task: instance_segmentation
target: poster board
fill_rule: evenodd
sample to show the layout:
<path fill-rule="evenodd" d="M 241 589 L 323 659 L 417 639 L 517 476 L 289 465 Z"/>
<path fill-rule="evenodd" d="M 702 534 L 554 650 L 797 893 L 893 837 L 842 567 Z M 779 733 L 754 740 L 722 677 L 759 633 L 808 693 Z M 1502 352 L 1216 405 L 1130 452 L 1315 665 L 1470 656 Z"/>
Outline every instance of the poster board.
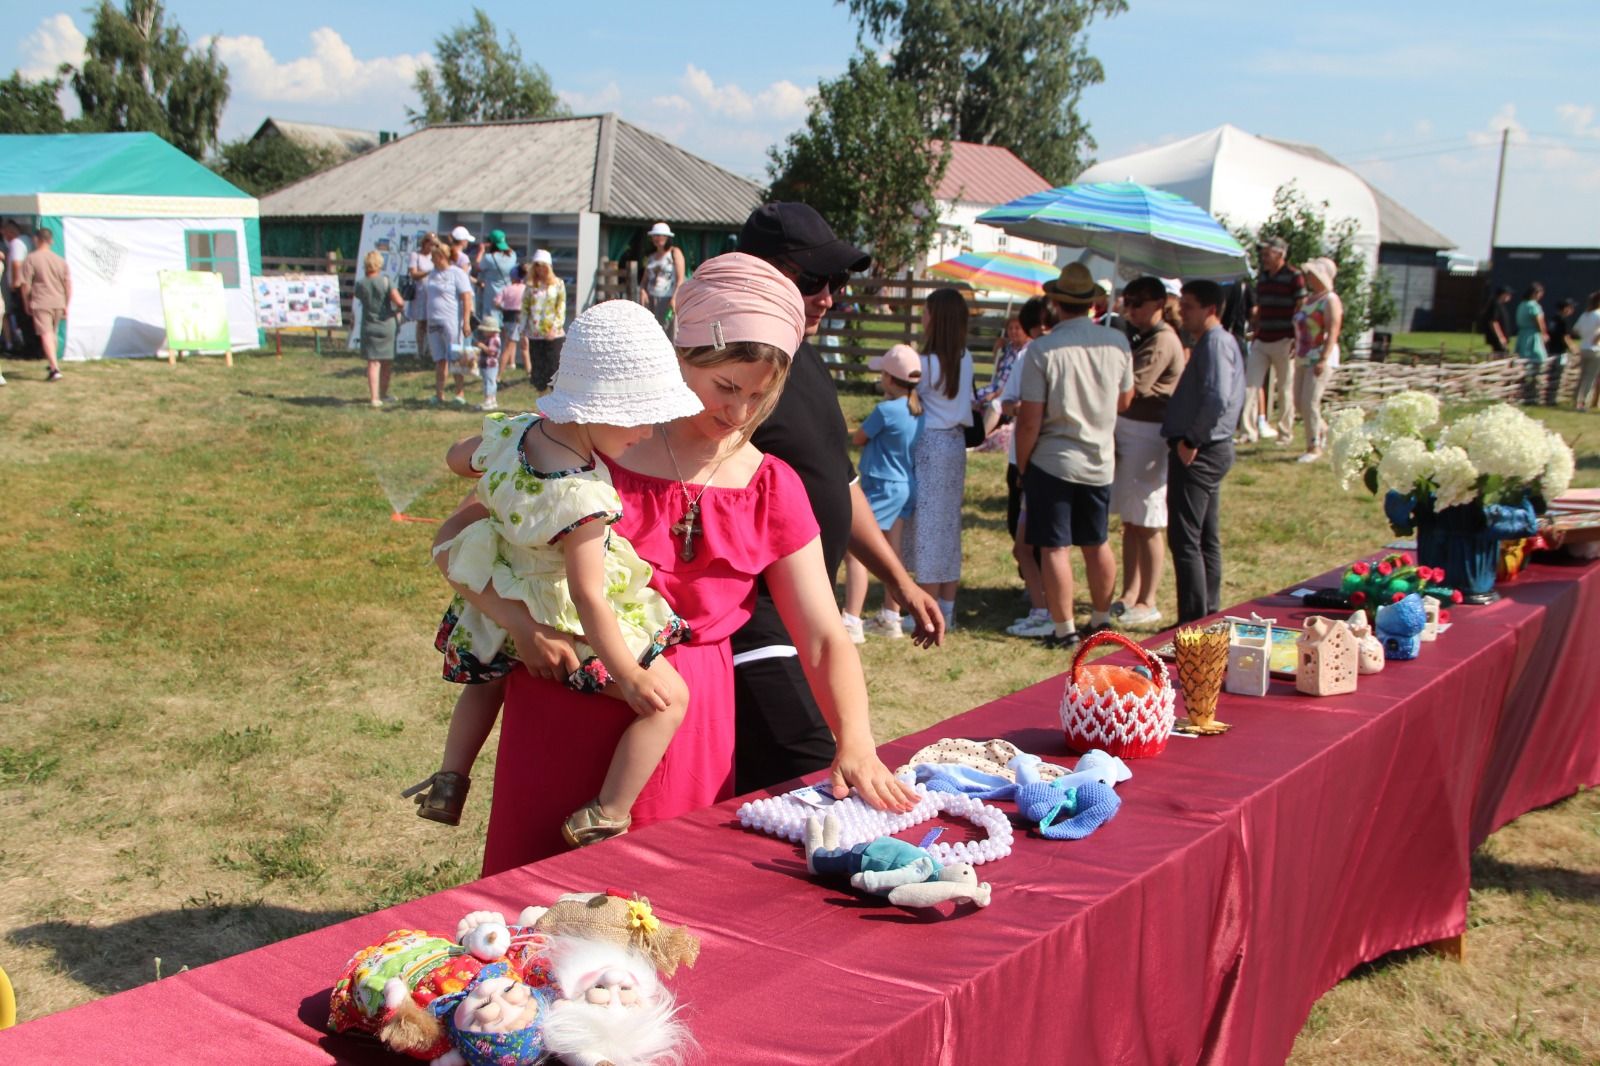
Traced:
<path fill-rule="evenodd" d="M 376 250 L 384 260 L 380 273 L 397 282 L 407 271 L 411 255 L 417 250 L 424 235 L 438 228 L 438 213 L 395 211 L 365 213 L 356 258 L 356 277 L 365 277 L 365 256 Z M 396 345 L 398 355 L 415 355 L 417 351 L 417 330 L 403 326 L 397 330 Z M 359 317 L 353 314 L 349 336 L 349 349 L 359 349 Z"/>
<path fill-rule="evenodd" d="M 286 275 L 252 278 L 257 322 L 260 329 L 267 331 L 290 329 L 336 329 L 342 325 L 342 309 L 340 304 L 338 278 L 331 274 Z"/>
<path fill-rule="evenodd" d="M 166 335 L 166 346 L 169 351 L 217 352 L 231 355 L 231 338 L 222 275 L 213 272 L 164 270 L 159 272 L 159 284 Z"/>

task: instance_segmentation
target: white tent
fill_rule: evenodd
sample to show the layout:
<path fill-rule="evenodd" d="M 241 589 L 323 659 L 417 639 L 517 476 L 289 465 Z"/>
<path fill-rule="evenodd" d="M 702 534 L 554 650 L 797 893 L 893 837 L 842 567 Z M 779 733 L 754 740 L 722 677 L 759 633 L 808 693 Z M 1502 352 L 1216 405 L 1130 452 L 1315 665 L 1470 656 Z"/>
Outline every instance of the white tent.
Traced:
<path fill-rule="evenodd" d="M 1225 125 L 1179 141 L 1098 163 L 1078 176 L 1078 183 L 1130 180 L 1181 195 L 1208 211 L 1231 229 L 1259 227 L 1272 213 L 1274 195 L 1281 186 L 1292 182 L 1313 204 L 1327 201 L 1330 222 L 1350 218 L 1356 222 L 1356 243 L 1366 251 L 1369 277 L 1376 271 L 1378 246 L 1382 238 L 1379 202 L 1373 190 L 1354 172 L 1285 145 L 1249 134 L 1231 125 Z"/>

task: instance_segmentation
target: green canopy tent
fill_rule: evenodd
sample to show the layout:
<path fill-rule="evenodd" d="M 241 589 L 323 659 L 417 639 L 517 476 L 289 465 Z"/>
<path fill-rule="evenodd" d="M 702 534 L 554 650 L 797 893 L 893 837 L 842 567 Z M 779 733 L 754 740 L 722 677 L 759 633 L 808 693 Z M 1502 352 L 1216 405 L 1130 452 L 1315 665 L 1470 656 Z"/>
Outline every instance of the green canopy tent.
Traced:
<path fill-rule="evenodd" d="M 55 250 L 66 258 L 72 273 L 74 291 L 60 351 L 66 360 L 153 355 L 166 344 L 158 275 L 161 270 L 201 270 L 222 274 L 232 343 L 237 350 L 259 344 L 250 279 L 260 272 L 260 240 L 257 201 L 151 132 L 93 134 L 0 135 L 0 214 L 16 219 L 26 228 L 48 227 L 55 235 Z"/>

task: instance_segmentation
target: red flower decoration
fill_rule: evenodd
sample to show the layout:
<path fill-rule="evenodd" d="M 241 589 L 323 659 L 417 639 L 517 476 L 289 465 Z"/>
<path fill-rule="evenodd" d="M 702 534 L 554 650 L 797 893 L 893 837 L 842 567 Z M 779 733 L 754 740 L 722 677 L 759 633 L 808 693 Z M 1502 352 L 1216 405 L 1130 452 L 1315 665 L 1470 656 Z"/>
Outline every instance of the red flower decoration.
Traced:
<path fill-rule="evenodd" d="M 1457 604 L 1461 604 L 1464 600 L 1463 593 L 1459 590 L 1454 590 L 1451 594 L 1451 602 Z"/>
<path fill-rule="evenodd" d="M 1378 564 L 1377 569 L 1379 574 L 1386 577 L 1391 574 L 1394 568 L 1390 561 L 1386 559 L 1382 561 Z"/>
<path fill-rule="evenodd" d="M 1351 568 L 1352 572 L 1359 576 L 1365 576 L 1370 572 L 1371 568 L 1370 564 L 1366 562 L 1356 562 Z"/>
<path fill-rule="evenodd" d="M 1350 594 L 1349 601 L 1352 606 L 1359 607 L 1365 604 L 1367 598 L 1366 593 L 1358 590 Z"/>
<path fill-rule="evenodd" d="M 1396 591 L 1391 598 L 1391 603 L 1397 603 L 1401 601 L 1405 598 L 1405 594 Z"/>
<path fill-rule="evenodd" d="M 1403 553 L 1398 556 L 1401 563 L 1406 566 L 1411 566 L 1414 562 L 1413 557 L 1408 553 Z"/>

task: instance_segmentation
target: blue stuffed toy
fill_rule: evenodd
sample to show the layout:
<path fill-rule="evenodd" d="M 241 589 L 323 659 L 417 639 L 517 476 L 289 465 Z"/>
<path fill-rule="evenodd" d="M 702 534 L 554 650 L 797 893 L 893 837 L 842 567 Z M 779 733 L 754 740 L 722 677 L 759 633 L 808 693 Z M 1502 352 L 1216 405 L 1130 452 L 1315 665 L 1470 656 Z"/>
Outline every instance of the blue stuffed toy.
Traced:
<path fill-rule="evenodd" d="M 1375 634 L 1382 644 L 1386 659 L 1399 661 L 1415 659 L 1420 654 L 1422 633 L 1427 623 L 1426 609 L 1420 594 L 1412 593 L 1393 603 L 1379 606 L 1376 613 Z"/>
<path fill-rule="evenodd" d="M 1122 803 L 1113 786 L 1133 776 L 1124 761 L 1100 749 L 1083 754 L 1072 772 L 1047 782 L 1039 775 L 1040 758 L 1022 752 L 1007 764 L 1017 777 L 1015 781 L 959 765 L 921 764 L 916 767 L 916 778 L 931 791 L 963 793 L 985 799 L 1015 801 L 1023 817 L 1039 826 L 1040 834 L 1051 839 L 1082 839 L 1111 819 Z"/>

